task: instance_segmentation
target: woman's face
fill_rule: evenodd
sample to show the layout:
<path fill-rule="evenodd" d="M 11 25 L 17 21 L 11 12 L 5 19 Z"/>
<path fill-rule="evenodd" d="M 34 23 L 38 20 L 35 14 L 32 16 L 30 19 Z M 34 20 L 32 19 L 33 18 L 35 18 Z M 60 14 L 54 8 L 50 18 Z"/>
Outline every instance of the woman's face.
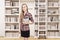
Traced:
<path fill-rule="evenodd" d="M 27 6 L 25 5 L 23 5 L 22 8 L 24 12 L 27 11 Z"/>

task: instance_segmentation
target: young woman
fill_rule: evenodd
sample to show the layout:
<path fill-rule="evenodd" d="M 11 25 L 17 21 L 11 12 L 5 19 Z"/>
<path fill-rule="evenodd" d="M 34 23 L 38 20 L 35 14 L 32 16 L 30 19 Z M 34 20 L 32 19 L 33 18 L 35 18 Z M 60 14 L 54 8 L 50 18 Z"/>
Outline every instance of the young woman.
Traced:
<path fill-rule="evenodd" d="M 21 36 L 24 37 L 24 40 L 28 40 L 28 37 L 30 37 L 30 31 L 29 24 L 33 24 L 34 22 L 33 18 L 31 13 L 28 12 L 28 6 L 26 4 L 22 4 L 22 10 L 20 16 L 20 26 Z M 25 21 L 22 20 L 25 19 Z"/>

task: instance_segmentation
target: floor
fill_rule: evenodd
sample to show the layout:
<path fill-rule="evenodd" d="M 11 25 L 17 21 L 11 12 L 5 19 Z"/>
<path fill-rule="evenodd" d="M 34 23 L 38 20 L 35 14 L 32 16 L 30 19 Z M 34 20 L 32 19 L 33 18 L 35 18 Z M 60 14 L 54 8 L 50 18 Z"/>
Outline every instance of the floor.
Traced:
<path fill-rule="evenodd" d="M 18 38 L 8 38 L 0 37 L 0 40 L 23 40 L 23 38 L 22 37 Z M 55 38 L 51 39 L 53 38 L 47 39 L 39 39 L 31 37 L 30 36 L 29 40 L 60 40 L 60 38 Z"/>

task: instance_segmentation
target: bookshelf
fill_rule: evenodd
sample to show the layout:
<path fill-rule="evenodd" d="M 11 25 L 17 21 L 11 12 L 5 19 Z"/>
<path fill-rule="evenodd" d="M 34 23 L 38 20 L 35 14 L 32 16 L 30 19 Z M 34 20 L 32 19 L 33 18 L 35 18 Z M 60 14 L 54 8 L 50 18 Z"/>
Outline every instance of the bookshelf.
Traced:
<path fill-rule="evenodd" d="M 60 38 L 59 34 L 60 32 L 60 13 L 59 15 L 60 11 L 60 0 L 35 0 L 35 38 Z"/>
<path fill-rule="evenodd" d="M 19 9 L 19 0 L 5 0 L 5 37 L 14 38 L 20 37 L 19 36 L 19 28 L 20 30 L 19 25 L 19 12 L 20 14 Z"/>
<path fill-rule="evenodd" d="M 36 18 L 35 23 L 35 29 L 36 27 L 35 32 L 36 33 L 35 36 L 37 38 L 46 38 L 46 1 L 44 0 L 35 0 L 35 12 L 36 10 L 35 15 L 35 20 Z"/>
<path fill-rule="evenodd" d="M 47 16 L 48 17 L 47 22 L 48 26 L 46 26 L 50 28 L 47 29 L 48 38 L 59 38 L 59 34 L 58 36 L 59 32 L 59 28 L 58 30 L 60 21 L 59 18 L 60 14 L 59 13 L 59 5 L 60 1 L 59 3 L 60 0 L 48 0 L 48 4 L 47 7 L 48 5 L 47 9 L 48 7 Z M 51 35 L 51 33 L 52 33 L 52 34 Z"/>
<path fill-rule="evenodd" d="M 28 9 L 29 7 L 29 12 L 33 12 L 34 11 L 30 11 L 34 9 L 32 5 L 34 4 L 34 0 L 5 0 L 5 37 L 12 38 L 16 38 L 20 37 L 21 34 L 19 33 L 20 31 L 20 24 L 19 19 L 20 15 L 19 15 L 21 12 L 21 4 L 25 3 L 29 6 Z M 32 3 L 32 4 L 31 5 L 31 3 Z M 31 8 L 31 6 L 32 6 L 32 7 Z"/>
<path fill-rule="evenodd" d="M 19 15 L 20 11 L 19 13 L 20 9 L 20 5 L 22 4 L 23 3 L 27 3 L 29 7 L 28 6 L 29 10 L 29 11 L 33 12 L 31 10 L 35 9 L 34 10 L 34 22 L 35 20 L 34 25 L 35 23 L 34 28 L 34 37 L 37 38 L 60 38 L 60 13 L 59 15 L 60 11 L 60 0 L 28 0 L 30 1 L 26 0 L 5 0 L 5 37 L 15 37 L 13 38 L 19 37 L 19 25 L 20 27 L 19 22 Z M 34 9 L 32 5 L 31 4 L 30 6 L 31 2 L 34 6 Z M 35 4 L 33 4 L 33 3 L 34 3 Z M 32 6 L 32 7 L 31 8 L 31 6 Z M 21 4 L 20 4 L 20 3 L 21 3 Z"/>

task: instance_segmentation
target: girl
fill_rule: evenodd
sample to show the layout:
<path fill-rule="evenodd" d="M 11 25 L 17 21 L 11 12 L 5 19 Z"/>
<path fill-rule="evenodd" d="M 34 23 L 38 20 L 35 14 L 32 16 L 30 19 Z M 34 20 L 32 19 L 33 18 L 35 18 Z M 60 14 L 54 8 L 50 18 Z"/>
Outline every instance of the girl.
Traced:
<path fill-rule="evenodd" d="M 24 40 L 28 40 L 28 37 L 30 37 L 30 31 L 29 24 L 33 24 L 34 22 L 33 18 L 31 13 L 28 12 L 28 6 L 26 4 L 22 4 L 22 10 L 20 16 L 20 26 L 21 36 L 24 37 Z"/>

